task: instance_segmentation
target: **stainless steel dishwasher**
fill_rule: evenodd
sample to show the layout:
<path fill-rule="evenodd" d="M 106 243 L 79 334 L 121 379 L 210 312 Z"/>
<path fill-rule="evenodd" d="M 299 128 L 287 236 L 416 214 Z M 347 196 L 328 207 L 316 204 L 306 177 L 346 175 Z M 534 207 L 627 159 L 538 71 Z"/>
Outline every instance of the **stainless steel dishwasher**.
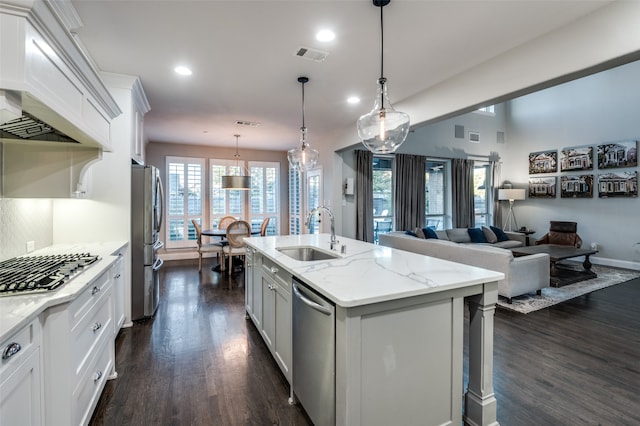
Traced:
<path fill-rule="evenodd" d="M 304 284 L 293 278 L 292 326 L 293 362 L 293 390 L 295 394 L 310 418 L 316 426 L 329 425 L 335 425 L 335 305 Z"/>

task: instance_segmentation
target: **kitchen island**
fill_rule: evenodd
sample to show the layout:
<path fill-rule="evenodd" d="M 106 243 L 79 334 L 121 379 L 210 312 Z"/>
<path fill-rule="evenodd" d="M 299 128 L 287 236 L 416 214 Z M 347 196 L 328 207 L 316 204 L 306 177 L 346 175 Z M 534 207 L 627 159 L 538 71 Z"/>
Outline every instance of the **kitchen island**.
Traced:
<path fill-rule="evenodd" d="M 335 305 L 335 425 L 411 424 L 432 425 L 454 424 L 496 425 L 496 404 L 492 381 L 493 351 L 493 316 L 497 299 L 497 282 L 504 274 L 340 237 L 337 251 L 329 251 L 329 234 L 251 238 L 246 239 L 248 247 L 246 294 L 247 313 L 258 329 L 290 384 L 296 373 L 292 364 L 292 353 L 297 345 L 292 340 L 291 327 L 296 320 L 291 311 L 291 279 L 303 283 Z M 333 255 L 331 259 L 307 261 L 294 259 L 277 249 L 302 246 L 318 248 Z M 464 303 L 469 305 L 469 384 L 463 393 Z M 296 386 L 292 384 L 292 399 L 296 397 Z"/>

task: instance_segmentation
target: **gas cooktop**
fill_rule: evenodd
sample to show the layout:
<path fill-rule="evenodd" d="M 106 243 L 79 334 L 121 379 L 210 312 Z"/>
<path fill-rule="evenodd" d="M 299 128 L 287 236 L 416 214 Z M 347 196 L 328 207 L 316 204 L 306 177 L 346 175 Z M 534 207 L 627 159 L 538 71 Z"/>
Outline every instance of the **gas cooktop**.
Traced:
<path fill-rule="evenodd" d="M 0 296 L 27 294 L 51 291 L 56 289 L 80 273 L 100 259 L 99 255 L 94 255 L 87 253 L 70 253 L 65 254 L 58 254 L 35 256 L 23 256 L 0 262 Z"/>

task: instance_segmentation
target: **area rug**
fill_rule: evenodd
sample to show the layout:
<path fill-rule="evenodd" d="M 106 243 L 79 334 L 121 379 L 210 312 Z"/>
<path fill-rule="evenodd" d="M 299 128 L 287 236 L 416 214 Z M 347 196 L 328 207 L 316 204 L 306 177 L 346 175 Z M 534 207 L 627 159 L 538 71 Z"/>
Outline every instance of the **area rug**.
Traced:
<path fill-rule="evenodd" d="M 505 298 L 499 296 L 497 307 L 525 314 L 539 310 L 582 295 L 636 278 L 640 276 L 640 271 L 635 271 L 615 268 L 599 265 L 593 265 L 592 270 L 597 273 L 598 277 L 591 279 L 557 288 L 549 287 L 542 289 L 542 294 L 538 296 L 534 293 L 520 296 L 513 298 L 510 305 Z"/>

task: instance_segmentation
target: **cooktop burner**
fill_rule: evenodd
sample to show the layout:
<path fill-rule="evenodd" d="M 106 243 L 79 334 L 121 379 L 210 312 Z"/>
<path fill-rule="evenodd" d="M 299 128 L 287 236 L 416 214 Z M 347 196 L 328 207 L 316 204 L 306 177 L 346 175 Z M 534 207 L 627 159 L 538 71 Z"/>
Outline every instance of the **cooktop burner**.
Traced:
<path fill-rule="evenodd" d="M 86 253 L 65 254 L 18 257 L 0 262 L 0 296 L 27 294 L 55 290 L 101 258 L 99 256 Z"/>

